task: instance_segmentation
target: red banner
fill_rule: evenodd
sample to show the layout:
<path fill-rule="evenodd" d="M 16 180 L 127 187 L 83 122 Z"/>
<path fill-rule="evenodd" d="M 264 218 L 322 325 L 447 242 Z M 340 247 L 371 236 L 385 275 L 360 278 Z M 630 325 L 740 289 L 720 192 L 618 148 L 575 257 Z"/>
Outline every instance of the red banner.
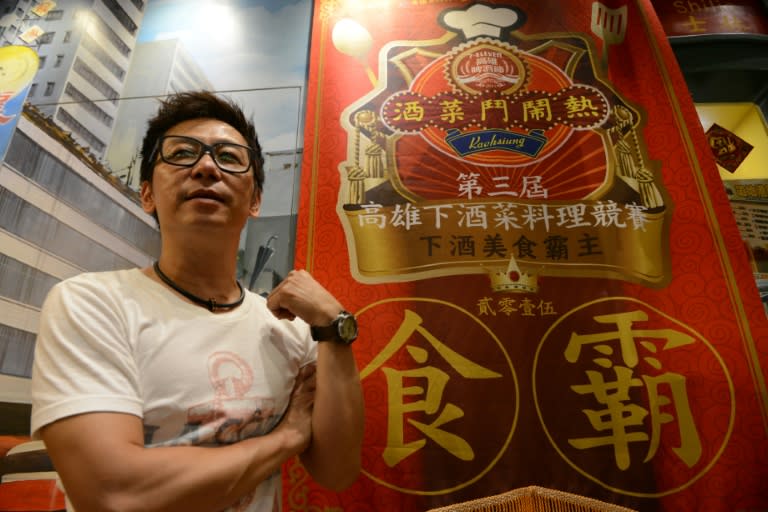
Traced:
<path fill-rule="evenodd" d="M 354 347 L 367 400 L 363 474 L 350 490 L 337 495 L 320 490 L 297 463 L 287 466 L 284 505 L 289 510 L 382 510 L 419 511 L 533 485 L 574 493 L 644 511 L 723 511 L 768 509 L 768 409 L 764 363 L 768 354 L 768 325 L 711 152 L 661 26 L 648 1 L 564 2 L 352 1 L 327 0 L 315 3 L 297 244 L 297 266 L 309 269 L 358 315 L 362 334 Z"/>

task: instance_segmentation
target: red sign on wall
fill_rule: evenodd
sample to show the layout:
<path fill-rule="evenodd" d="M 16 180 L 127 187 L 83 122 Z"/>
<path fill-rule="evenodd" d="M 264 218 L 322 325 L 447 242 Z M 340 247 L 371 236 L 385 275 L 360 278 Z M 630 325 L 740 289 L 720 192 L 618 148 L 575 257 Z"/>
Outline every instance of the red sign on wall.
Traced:
<path fill-rule="evenodd" d="M 291 510 L 418 511 L 534 485 L 574 492 L 640 510 L 725 511 L 768 508 L 763 484 L 768 478 L 768 428 L 764 362 L 768 356 L 768 327 L 736 226 L 708 145 L 671 50 L 649 2 L 553 2 L 395 1 L 315 2 L 296 265 L 309 269 L 357 314 L 362 330 L 354 348 L 367 400 L 363 474 L 350 490 L 338 495 L 322 492 L 296 464 L 288 467 L 284 505 Z"/>

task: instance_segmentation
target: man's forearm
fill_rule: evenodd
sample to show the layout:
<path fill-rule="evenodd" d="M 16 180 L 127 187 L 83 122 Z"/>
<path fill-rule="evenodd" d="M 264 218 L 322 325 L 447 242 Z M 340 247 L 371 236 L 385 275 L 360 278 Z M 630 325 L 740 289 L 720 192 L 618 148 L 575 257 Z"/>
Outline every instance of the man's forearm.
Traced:
<path fill-rule="evenodd" d="M 276 472 L 284 461 L 298 453 L 302 446 L 290 432 L 278 430 L 265 436 L 249 439 L 230 445 L 210 448 L 183 446 L 146 448 L 138 444 L 111 441 L 98 443 L 99 432 L 91 430 L 104 428 L 104 421 L 82 425 L 54 425 L 44 430 L 43 435 L 54 463 L 62 479 L 66 491 L 78 512 L 101 511 L 163 511 L 206 512 L 223 509 L 235 503 Z M 87 448 L 71 437 L 72 433 L 60 430 L 62 426 L 67 429 L 75 428 L 84 439 L 96 440 Z"/>
<path fill-rule="evenodd" d="M 352 350 L 348 347 L 329 342 L 322 342 L 318 348 L 317 384 L 312 421 L 312 439 L 309 449 L 302 455 L 301 460 L 316 482 L 330 489 L 341 490 L 352 484 L 359 474 L 364 421 L 363 402 L 361 385 Z"/>

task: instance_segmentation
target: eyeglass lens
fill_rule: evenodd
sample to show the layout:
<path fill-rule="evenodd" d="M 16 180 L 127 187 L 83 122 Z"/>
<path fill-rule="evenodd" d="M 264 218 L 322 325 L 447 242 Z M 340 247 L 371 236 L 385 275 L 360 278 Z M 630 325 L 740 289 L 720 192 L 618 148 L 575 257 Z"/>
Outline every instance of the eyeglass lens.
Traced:
<path fill-rule="evenodd" d="M 179 166 L 190 167 L 196 164 L 202 157 L 205 152 L 209 152 L 216 163 L 222 170 L 236 173 L 248 171 L 251 162 L 250 151 L 248 147 L 232 143 L 218 143 L 207 145 L 196 139 L 182 136 L 167 136 L 162 139 L 160 155 L 163 160 L 168 163 Z"/>

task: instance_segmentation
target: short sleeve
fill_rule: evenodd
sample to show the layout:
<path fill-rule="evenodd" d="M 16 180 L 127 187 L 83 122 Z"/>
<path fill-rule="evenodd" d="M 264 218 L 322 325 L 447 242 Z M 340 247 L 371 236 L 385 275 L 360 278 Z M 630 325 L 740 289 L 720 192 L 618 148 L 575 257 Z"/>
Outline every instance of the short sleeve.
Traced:
<path fill-rule="evenodd" d="M 302 367 L 317 362 L 317 343 L 311 336 L 310 326 L 302 321 L 300 321 L 304 324 L 301 329 L 303 345 L 306 348 L 305 353 L 305 357 L 301 365 Z"/>
<path fill-rule="evenodd" d="M 40 428 L 57 420 L 73 415 L 91 412 L 119 412 L 142 416 L 142 403 L 136 366 L 124 316 L 114 288 L 119 285 L 103 276 L 84 274 L 55 285 L 43 304 L 33 363 L 31 392 L 32 396 L 31 432 L 36 438 Z"/>

